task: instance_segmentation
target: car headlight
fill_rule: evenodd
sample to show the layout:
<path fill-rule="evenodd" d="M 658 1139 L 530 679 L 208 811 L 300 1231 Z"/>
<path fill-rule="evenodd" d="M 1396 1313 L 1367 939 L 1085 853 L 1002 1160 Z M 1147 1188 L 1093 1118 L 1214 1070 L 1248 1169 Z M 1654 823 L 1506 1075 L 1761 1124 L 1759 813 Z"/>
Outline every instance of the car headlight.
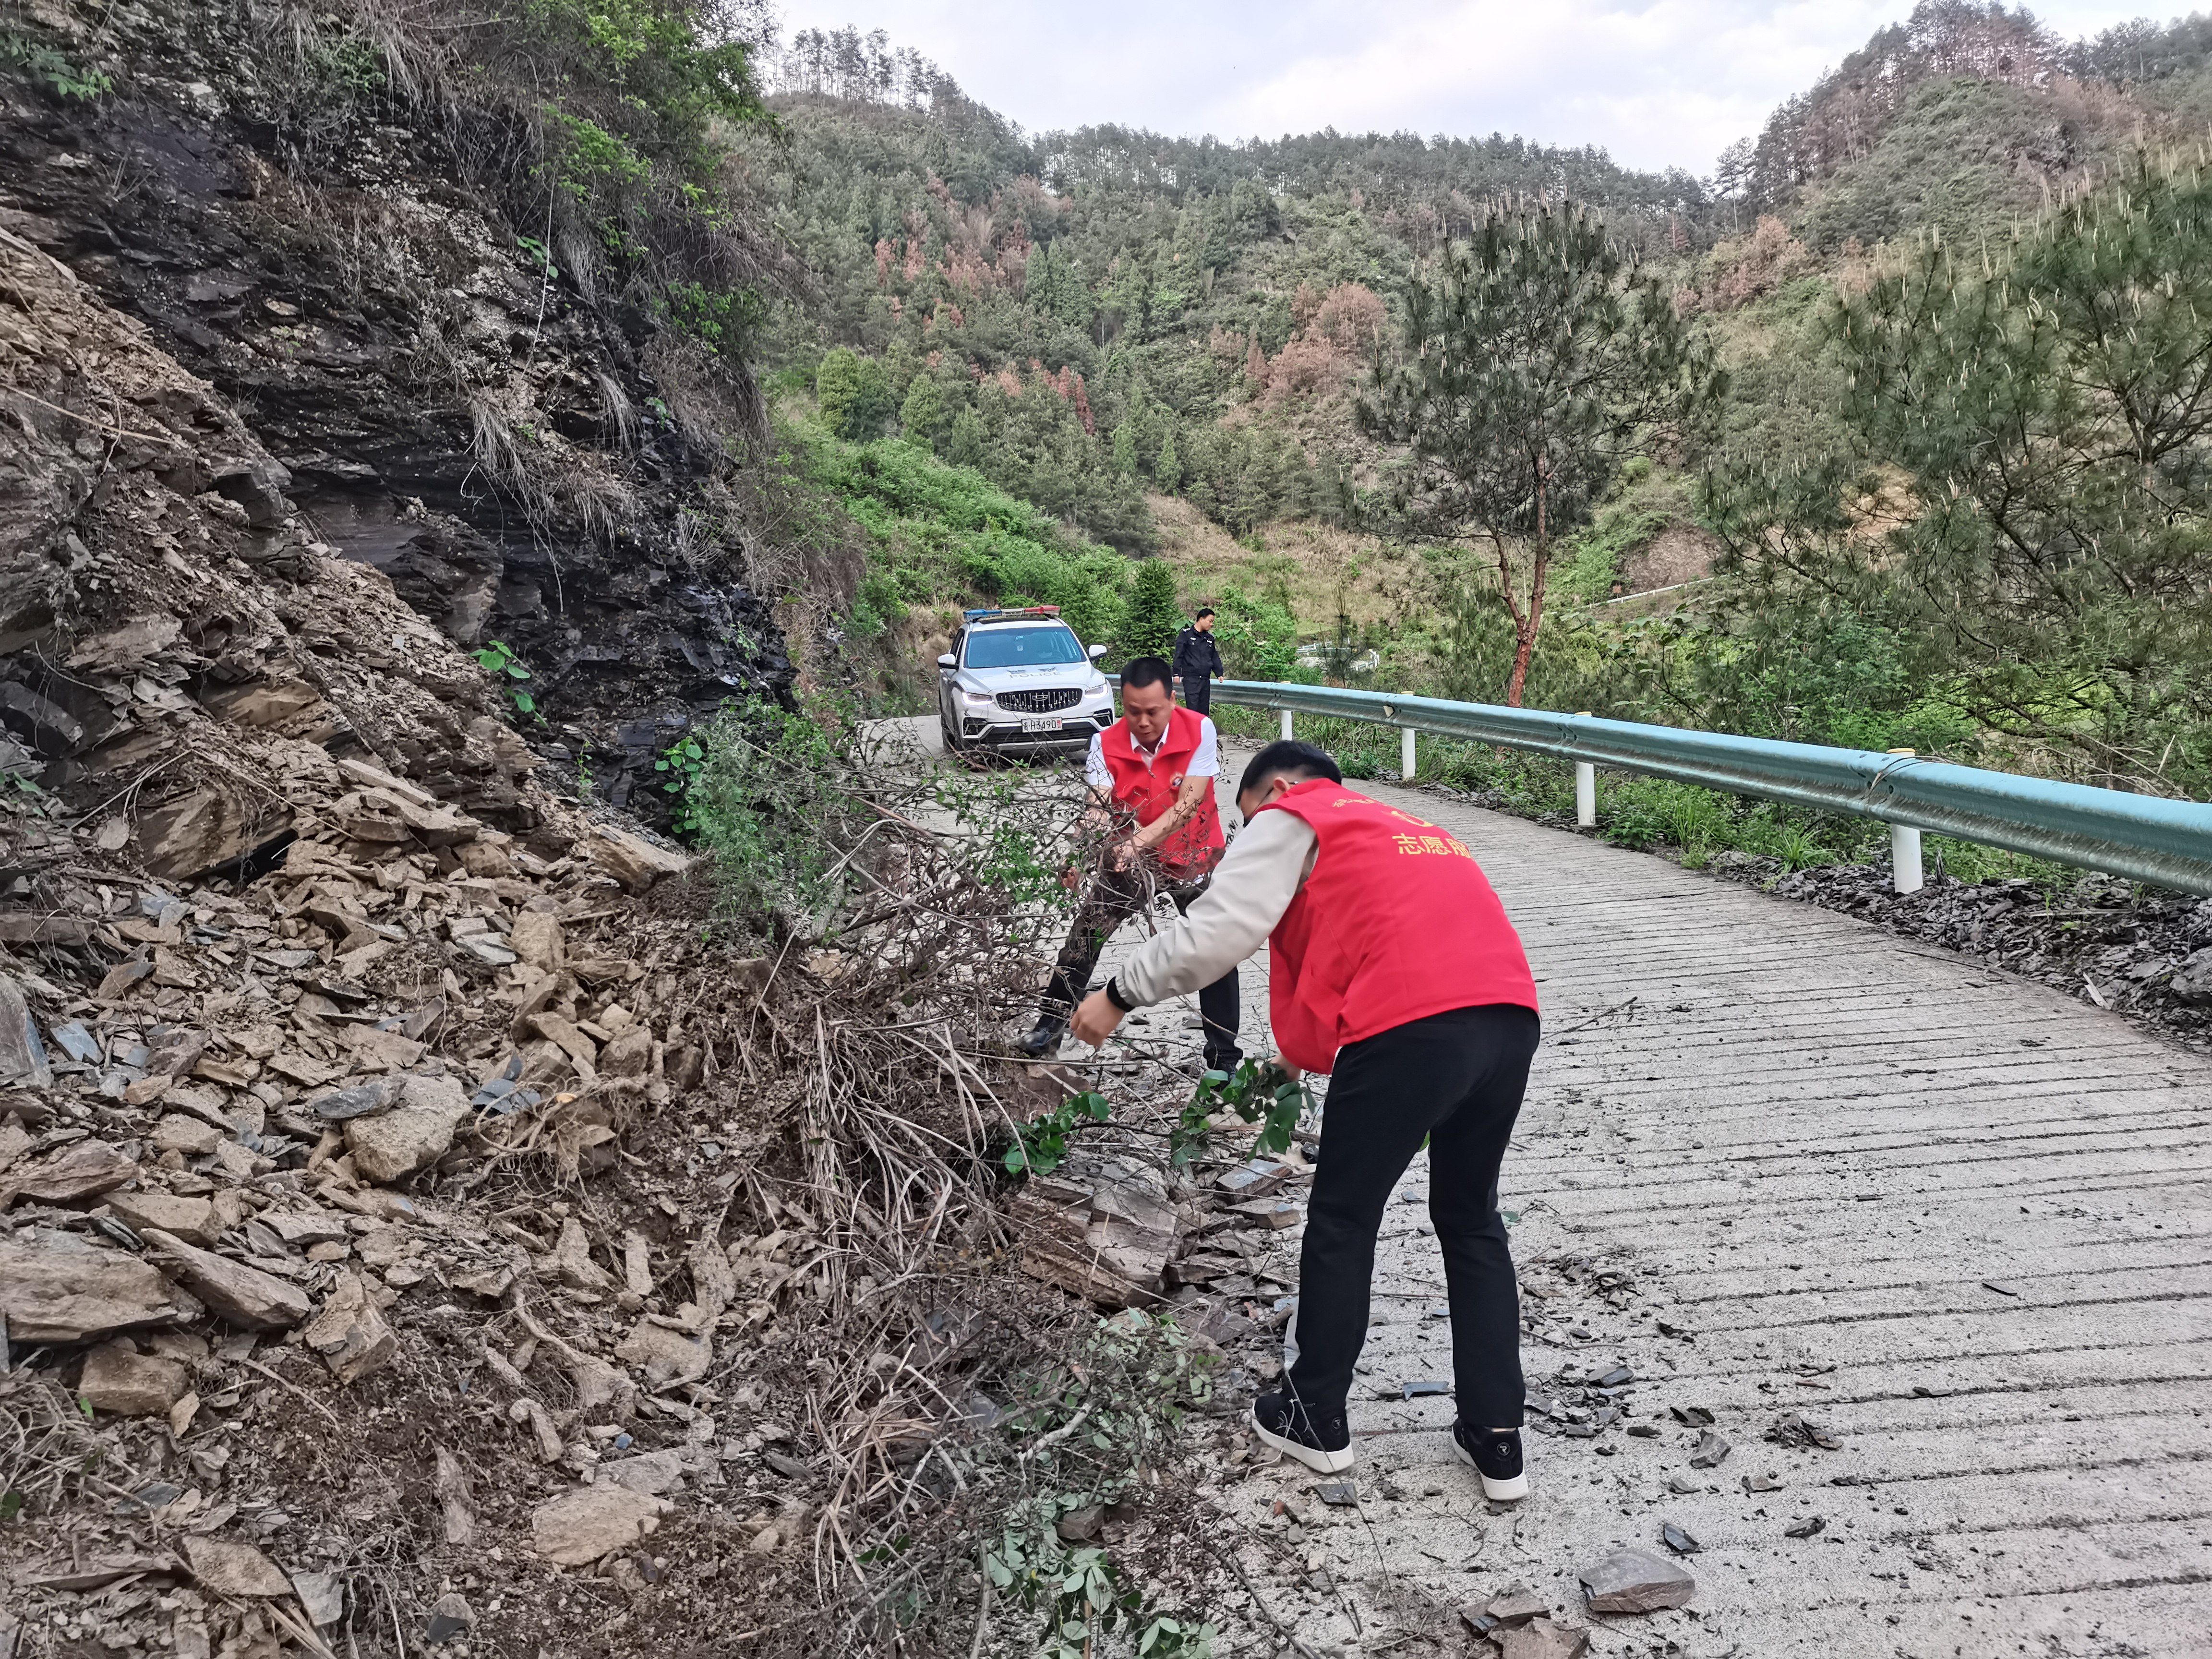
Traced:
<path fill-rule="evenodd" d="M 995 698 L 989 693 L 979 693 L 963 687 L 960 690 L 963 700 L 973 708 L 988 708 L 994 705 Z"/>

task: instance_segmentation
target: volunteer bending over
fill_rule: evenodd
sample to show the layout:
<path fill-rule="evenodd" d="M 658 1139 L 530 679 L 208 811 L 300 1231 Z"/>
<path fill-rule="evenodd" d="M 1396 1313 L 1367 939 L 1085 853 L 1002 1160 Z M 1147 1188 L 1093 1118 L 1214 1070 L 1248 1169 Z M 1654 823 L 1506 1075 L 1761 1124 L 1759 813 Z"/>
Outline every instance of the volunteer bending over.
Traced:
<path fill-rule="evenodd" d="M 1353 1463 L 1346 1406 L 1366 1330 L 1376 1240 L 1389 1196 L 1426 1138 L 1431 1161 L 1430 1213 L 1446 1262 L 1458 1413 L 1453 1443 L 1496 1501 L 1525 1497 L 1517 1283 L 1497 1200 L 1499 1169 L 1522 1101 L 1540 1030 L 1534 981 L 1520 940 L 1468 848 L 1437 826 L 1348 789 L 1331 758 L 1310 744 L 1285 741 L 1264 748 L 1245 770 L 1237 800 L 1247 823 L 1188 913 L 1141 946 L 1076 1013 L 1073 1035 L 1100 1045 L 1129 1012 L 1216 981 L 1266 940 L 1270 949 L 1271 1024 L 1283 1060 L 1297 1070 L 1332 1073 L 1302 1255 L 1296 1325 L 1297 1357 L 1281 1389 L 1258 1396 L 1252 1418 L 1261 1440 L 1317 1470 L 1333 1474 Z"/>

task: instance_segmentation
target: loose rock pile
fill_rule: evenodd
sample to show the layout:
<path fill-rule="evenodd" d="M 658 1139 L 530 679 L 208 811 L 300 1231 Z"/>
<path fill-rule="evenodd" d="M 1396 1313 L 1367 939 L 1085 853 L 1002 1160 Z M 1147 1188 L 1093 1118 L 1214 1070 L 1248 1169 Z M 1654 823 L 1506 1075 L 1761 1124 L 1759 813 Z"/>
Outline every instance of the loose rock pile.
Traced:
<path fill-rule="evenodd" d="M 741 1102 L 714 1067 L 734 1018 L 765 1000 L 769 964 L 702 943 L 706 902 L 678 849 L 546 791 L 477 667 L 398 599 L 384 577 L 316 544 L 264 452 L 224 404 L 46 258 L 0 231 L 0 374 L 14 427 L 0 488 L 0 1651 L 222 1654 L 325 1653 L 369 1624 L 453 1650 L 618 1651 L 708 1605 L 769 1606 L 816 1502 L 822 1434 L 767 1363 L 791 1313 L 823 1295 L 820 1218 L 757 1184 L 795 1091 L 769 1077 Z"/>

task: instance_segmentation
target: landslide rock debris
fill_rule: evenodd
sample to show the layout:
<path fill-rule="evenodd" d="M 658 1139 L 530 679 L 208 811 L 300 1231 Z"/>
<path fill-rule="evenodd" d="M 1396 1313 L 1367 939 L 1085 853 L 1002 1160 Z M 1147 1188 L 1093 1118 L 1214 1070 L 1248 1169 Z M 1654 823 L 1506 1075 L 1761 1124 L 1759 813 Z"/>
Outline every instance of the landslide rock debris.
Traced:
<path fill-rule="evenodd" d="M 0 186 L 0 375 L 11 441 L 0 452 L 0 1439 L 13 1447 L 0 1529 L 0 1650 L 65 1649 L 95 1629 L 114 1651 L 264 1653 L 349 1616 L 422 1631 L 441 1590 L 434 1576 L 363 1577 L 364 1552 L 465 1551 L 536 1600 L 551 1574 L 637 1542 L 661 1515 L 730 1498 L 742 1520 L 771 1476 L 743 1448 L 763 1395 L 727 1368 L 817 1282 L 803 1271 L 817 1224 L 795 1213 L 733 1256 L 720 1225 L 783 1101 L 718 1127 L 662 1117 L 684 1086 L 699 1113 L 735 1109 L 704 1090 L 726 994 L 689 897 L 653 910 L 692 861 L 642 827 L 550 792 L 483 672 L 376 564 L 346 556 L 300 499 L 311 471 L 279 463 L 221 394 L 158 349 L 149 327 L 104 305 L 102 292 L 33 245 L 62 234 L 4 205 L 26 177 L 11 166 Z M 734 628 L 684 672 L 720 697 L 781 684 L 771 635 Z M 635 1300 L 611 1273 L 613 1205 L 652 1261 Z M 592 1475 L 670 1449 L 683 1454 L 642 1495 Z M 546 1556 L 530 1555 L 532 1512 L 574 1490 Z M 727 623 L 750 602 L 726 590 L 696 603 Z M 88 1598 L 135 1574 L 145 1587 L 94 1612 Z M 527 1164 L 540 1203 L 499 1183 Z M 535 1273 L 558 1239 L 568 1240 L 565 1272 Z M 793 1539 L 805 1516 L 779 1500 L 773 1512 Z M 628 1369 L 626 1337 L 654 1362 Z"/>
<path fill-rule="evenodd" d="M 1685 1606 L 1696 1592 L 1696 1580 L 1684 1567 L 1650 1552 L 1632 1547 L 1613 1552 L 1579 1571 L 1578 1577 L 1587 1591 L 1589 1611 L 1601 1613 L 1643 1613 Z"/>

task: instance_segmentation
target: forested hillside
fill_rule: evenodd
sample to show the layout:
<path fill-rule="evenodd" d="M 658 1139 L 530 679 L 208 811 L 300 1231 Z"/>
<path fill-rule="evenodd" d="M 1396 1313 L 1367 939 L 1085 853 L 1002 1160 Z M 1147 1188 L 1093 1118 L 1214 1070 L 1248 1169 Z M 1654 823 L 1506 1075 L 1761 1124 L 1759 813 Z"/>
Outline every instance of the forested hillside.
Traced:
<path fill-rule="evenodd" d="M 2068 42 L 2021 10 L 1937 0 L 1882 31 L 1698 177 L 1633 172 L 1595 152 L 1489 139 L 1327 133 L 1243 144 L 1103 128 L 1024 135 L 913 52 L 848 31 L 801 35 L 781 56 L 772 102 L 784 136 L 752 141 L 754 177 L 819 281 L 818 303 L 780 312 L 764 337 L 786 429 L 834 492 L 897 446 L 975 472 L 1059 522 L 1068 543 L 1178 561 L 1188 601 L 1220 604 L 1237 666 L 1279 660 L 1302 639 L 1310 672 L 1372 660 L 1371 682 L 1496 698 L 1509 682 L 1517 629 L 1503 592 L 1528 586 L 1527 550 L 1477 549 L 1392 516 L 1407 453 L 1359 414 L 1376 368 L 1406 351 L 1407 284 L 1487 220 L 1586 207 L 1623 258 L 1621 282 L 1657 286 L 1726 372 L 1725 392 L 1694 423 L 1610 470 L 1602 492 L 1556 525 L 1527 691 L 1532 702 L 1808 738 L 1979 756 L 2164 790 L 2188 785 L 2205 681 L 2185 639 L 2204 604 L 2193 474 L 2179 501 L 2162 496 L 2161 574 L 2148 587 L 2059 550 L 2097 541 L 2094 525 L 2027 532 L 1979 495 L 1973 526 L 1949 510 L 1939 534 L 1921 503 L 1955 498 L 2006 434 L 1954 399 L 1954 459 L 1920 458 L 1892 407 L 1852 393 L 1871 366 L 1849 319 L 1872 317 L 1905 356 L 1959 349 L 1924 307 L 1974 304 L 2045 374 L 2096 345 L 2094 319 L 2149 284 L 2186 312 L 2199 138 L 2212 106 L 2212 25 L 2141 23 Z M 972 596 L 1067 599 L 1085 617 L 1111 616 L 1128 564 L 1086 555 L 1006 586 L 972 560 L 965 588 L 913 552 L 914 525 L 876 537 L 870 617 L 889 620 Z M 2097 407 L 2061 413 L 2046 400 L 2018 444 L 2078 489 L 2118 463 Z M 2070 270 L 2096 265 L 2077 307 L 2084 334 L 2007 270 Z M 2088 258 L 2113 216 L 2140 228 L 2130 264 Z M 1188 514 L 1220 532 L 1199 560 Z"/>

